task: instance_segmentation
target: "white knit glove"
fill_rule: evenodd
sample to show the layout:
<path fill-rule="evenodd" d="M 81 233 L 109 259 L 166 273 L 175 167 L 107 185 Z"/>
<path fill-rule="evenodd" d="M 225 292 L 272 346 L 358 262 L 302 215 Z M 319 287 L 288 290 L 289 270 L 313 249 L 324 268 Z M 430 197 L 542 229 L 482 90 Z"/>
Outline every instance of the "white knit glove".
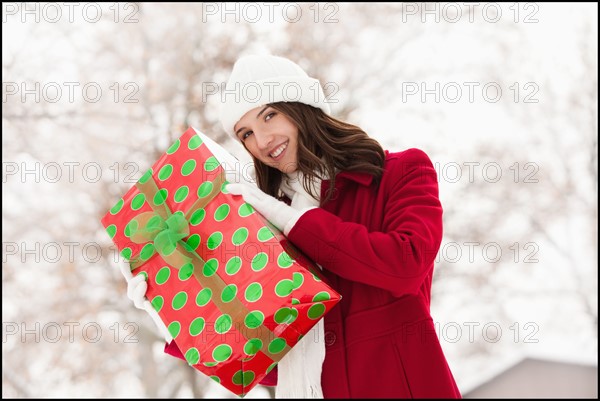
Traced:
<path fill-rule="evenodd" d="M 269 195 L 260 190 L 256 185 L 243 183 L 231 183 L 226 185 L 226 189 L 230 194 L 239 195 L 257 211 L 287 236 L 297 221 L 305 212 L 312 208 L 308 208 L 301 210 L 297 210 Z"/>
<path fill-rule="evenodd" d="M 159 330 L 159 332 L 168 344 L 173 340 L 167 328 L 162 321 L 160 317 L 145 295 L 147 290 L 146 275 L 142 274 L 139 274 L 135 277 L 133 277 L 131 272 L 126 264 L 121 264 L 121 272 L 128 283 L 127 294 L 128 298 L 133 302 L 135 307 L 146 311 L 150 316 Z"/>

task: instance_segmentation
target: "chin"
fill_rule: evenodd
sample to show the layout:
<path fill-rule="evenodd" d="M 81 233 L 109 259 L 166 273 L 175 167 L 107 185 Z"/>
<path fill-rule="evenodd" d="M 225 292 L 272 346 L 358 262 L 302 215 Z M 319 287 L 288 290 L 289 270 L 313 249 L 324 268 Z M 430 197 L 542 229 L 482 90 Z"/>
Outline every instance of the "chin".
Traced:
<path fill-rule="evenodd" d="M 280 171 L 286 174 L 289 174 L 295 172 L 297 169 L 297 165 L 295 162 L 293 165 L 289 164 L 280 169 Z"/>

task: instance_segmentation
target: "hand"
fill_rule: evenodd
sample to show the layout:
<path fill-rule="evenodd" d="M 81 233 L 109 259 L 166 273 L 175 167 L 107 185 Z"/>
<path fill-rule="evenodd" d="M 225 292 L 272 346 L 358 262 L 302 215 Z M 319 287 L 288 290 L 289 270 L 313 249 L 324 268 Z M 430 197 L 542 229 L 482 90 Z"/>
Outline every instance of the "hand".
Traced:
<path fill-rule="evenodd" d="M 287 235 L 304 211 L 300 211 L 293 208 L 271 196 L 266 194 L 255 185 L 251 184 L 237 183 L 229 183 L 226 187 L 227 192 L 234 195 L 241 195 L 245 201 L 251 205 L 256 210 L 276 227 Z"/>
<path fill-rule="evenodd" d="M 164 337 L 166 342 L 169 343 L 173 340 L 167 328 L 162 321 L 160 317 L 145 295 L 147 290 L 146 275 L 144 274 L 139 274 L 135 277 L 133 277 L 131 272 L 126 265 L 122 264 L 121 267 L 121 272 L 125 278 L 128 284 L 127 293 L 128 298 L 133 301 L 135 307 L 146 311 L 151 317 L 158 329 L 160 334 Z"/>

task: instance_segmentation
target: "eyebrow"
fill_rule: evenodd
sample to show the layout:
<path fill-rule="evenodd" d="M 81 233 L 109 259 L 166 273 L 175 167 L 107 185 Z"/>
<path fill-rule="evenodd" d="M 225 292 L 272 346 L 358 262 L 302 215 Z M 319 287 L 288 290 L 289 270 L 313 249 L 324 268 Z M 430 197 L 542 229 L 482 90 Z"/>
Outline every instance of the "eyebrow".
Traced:
<path fill-rule="evenodd" d="M 271 106 L 267 105 L 257 114 L 256 119 L 257 119 L 262 115 L 264 111 L 270 107 Z M 245 127 L 240 127 L 235 133 L 236 137 L 244 128 L 245 130 Z"/>

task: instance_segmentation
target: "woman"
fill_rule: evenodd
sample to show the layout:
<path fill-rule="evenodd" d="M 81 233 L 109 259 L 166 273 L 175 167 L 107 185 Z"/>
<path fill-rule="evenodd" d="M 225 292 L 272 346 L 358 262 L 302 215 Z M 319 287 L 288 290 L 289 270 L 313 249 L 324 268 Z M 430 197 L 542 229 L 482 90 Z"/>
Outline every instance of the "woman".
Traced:
<path fill-rule="evenodd" d="M 322 367 L 321 384 L 325 398 L 372 397 L 461 397 L 437 338 L 429 309 L 433 264 L 442 239 L 442 209 L 438 196 L 437 176 L 428 155 L 414 148 L 396 154 L 384 151 L 378 143 L 357 127 L 332 118 L 322 91 L 314 91 L 316 81 L 289 60 L 271 56 L 248 56 L 236 62 L 225 93 L 247 93 L 235 99 L 225 99 L 222 115 L 224 129 L 242 142 L 254 159 L 258 185 L 265 193 L 245 184 L 228 184 L 229 193 L 239 194 L 265 217 L 284 232 L 290 241 L 322 267 L 325 278 L 342 296 L 340 304 L 325 316 L 325 360 Z M 288 206 L 293 197 L 314 198 L 320 208 L 293 208 Z M 255 95 L 248 88 L 260 88 Z M 284 202 L 274 199 L 283 195 Z"/>
<path fill-rule="evenodd" d="M 221 120 L 226 131 L 240 141 L 253 158 L 258 187 L 242 183 L 228 184 L 227 191 L 240 195 L 268 220 L 284 232 L 288 239 L 321 267 L 324 279 L 343 296 L 341 302 L 324 317 L 324 336 L 321 341 L 313 341 L 295 355 L 283 359 L 279 365 L 279 377 L 274 369 L 263 383 L 277 384 L 277 389 L 294 387 L 295 377 L 290 372 L 296 362 L 302 366 L 300 371 L 318 372 L 316 381 L 310 378 L 300 385 L 308 388 L 280 392 L 280 396 L 299 395 L 307 397 L 344 398 L 459 398 L 460 394 L 441 348 L 430 313 L 430 294 L 434 263 L 442 238 L 442 209 L 438 196 L 437 176 L 429 157 L 419 149 L 411 149 L 396 153 L 384 151 L 378 143 L 359 128 L 331 117 L 328 105 L 319 83 L 290 60 L 272 56 L 249 56 L 240 59 L 235 65 L 225 91 Z M 298 353 L 324 354 L 324 363 L 320 357 L 303 358 Z"/>

